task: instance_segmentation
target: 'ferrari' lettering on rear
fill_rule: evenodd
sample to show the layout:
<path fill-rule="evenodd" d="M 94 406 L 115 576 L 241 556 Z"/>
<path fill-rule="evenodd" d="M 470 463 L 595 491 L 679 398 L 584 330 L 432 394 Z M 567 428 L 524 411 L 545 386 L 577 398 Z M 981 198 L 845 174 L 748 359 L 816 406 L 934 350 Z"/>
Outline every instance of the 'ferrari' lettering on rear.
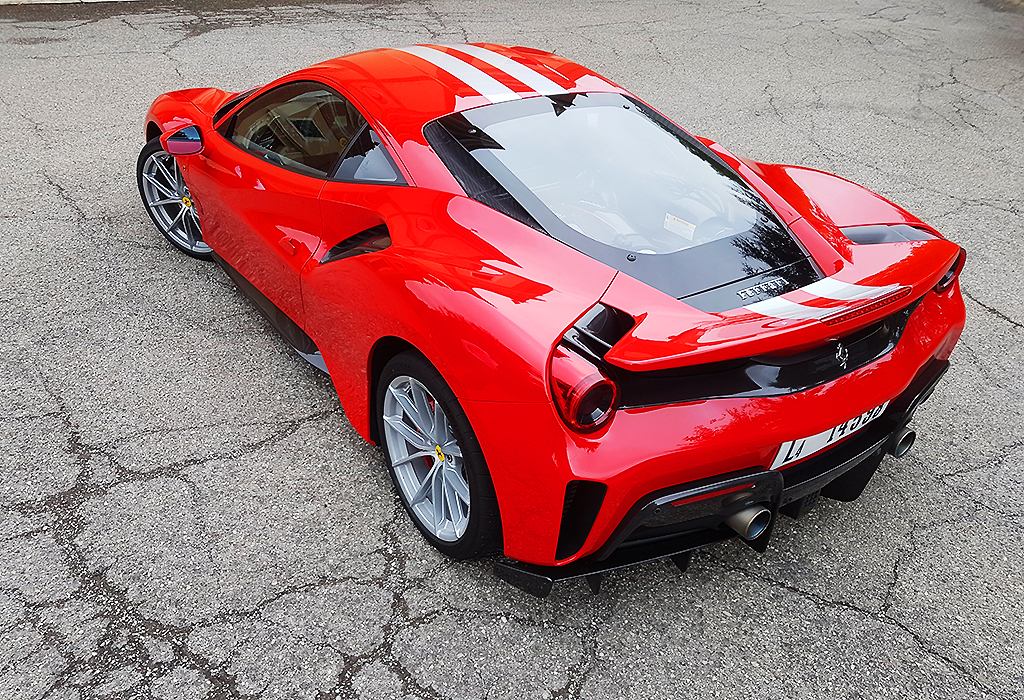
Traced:
<path fill-rule="evenodd" d="M 736 292 L 741 299 L 747 299 L 758 296 L 763 293 L 771 291 L 776 291 L 782 289 L 786 286 L 786 282 L 780 278 L 773 278 L 752 286 L 742 289 Z"/>

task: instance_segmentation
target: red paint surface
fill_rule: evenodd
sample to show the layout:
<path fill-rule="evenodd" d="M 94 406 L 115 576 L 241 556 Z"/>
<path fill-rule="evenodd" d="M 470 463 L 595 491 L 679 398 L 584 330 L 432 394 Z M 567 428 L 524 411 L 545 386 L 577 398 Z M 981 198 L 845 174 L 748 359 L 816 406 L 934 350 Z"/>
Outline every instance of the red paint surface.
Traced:
<path fill-rule="evenodd" d="M 566 482 L 580 478 L 604 481 L 609 493 L 579 558 L 598 549 L 636 500 L 655 490 L 748 467 L 768 465 L 781 442 L 818 433 L 897 396 L 930 359 L 948 357 L 964 325 L 964 309 L 958 283 L 940 295 L 931 290 L 959 253 L 958 246 L 943 240 L 868 246 L 851 245 L 838 228 L 856 224 L 923 223 L 885 199 L 843 179 L 808 169 L 740 161 L 715 143 L 704 140 L 768 200 L 828 276 L 863 285 L 902 284 L 912 289 L 907 301 L 922 298 L 897 348 L 887 356 L 834 382 L 790 396 L 750 399 L 724 399 L 618 412 L 608 425 L 590 436 L 573 433 L 564 426 L 551 402 L 546 374 L 550 353 L 566 328 L 599 300 L 632 314 L 639 323 L 606 357 L 609 362 L 635 370 L 675 367 L 812 346 L 861 328 L 894 310 L 890 305 L 831 326 L 816 321 L 772 319 L 741 309 L 715 314 L 701 312 L 466 197 L 422 137 L 423 124 L 444 114 L 489 103 L 466 85 L 410 55 L 391 50 L 376 50 L 329 61 L 281 78 L 263 89 L 297 80 L 321 80 L 349 98 L 376 129 L 411 186 L 337 183 L 288 172 L 240 150 L 214 131 L 211 116 L 232 94 L 211 88 L 179 91 L 158 97 L 146 117 L 164 132 L 193 124 L 203 133 L 204 152 L 181 158 L 183 173 L 201 207 L 205 240 L 308 332 L 320 347 L 348 418 L 369 440 L 372 409 L 371 355 L 384 339 L 398 338 L 416 347 L 437 367 L 459 398 L 480 440 L 498 494 L 507 556 L 539 564 L 553 564 Z M 583 67 L 547 53 L 485 45 L 530 66 L 569 91 L 625 91 Z M 320 266 L 324 253 L 345 237 L 380 223 L 388 225 L 392 247 Z"/>

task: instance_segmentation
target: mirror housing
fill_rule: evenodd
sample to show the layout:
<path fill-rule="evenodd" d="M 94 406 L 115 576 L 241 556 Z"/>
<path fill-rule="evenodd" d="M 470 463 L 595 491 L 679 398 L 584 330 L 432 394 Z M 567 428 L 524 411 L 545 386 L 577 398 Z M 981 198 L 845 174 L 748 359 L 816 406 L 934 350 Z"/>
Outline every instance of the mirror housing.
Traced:
<path fill-rule="evenodd" d="M 169 155 L 177 156 L 192 155 L 200 153 L 203 149 L 204 145 L 200 131 L 196 126 L 192 125 L 177 130 L 160 138 L 164 149 Z"/>

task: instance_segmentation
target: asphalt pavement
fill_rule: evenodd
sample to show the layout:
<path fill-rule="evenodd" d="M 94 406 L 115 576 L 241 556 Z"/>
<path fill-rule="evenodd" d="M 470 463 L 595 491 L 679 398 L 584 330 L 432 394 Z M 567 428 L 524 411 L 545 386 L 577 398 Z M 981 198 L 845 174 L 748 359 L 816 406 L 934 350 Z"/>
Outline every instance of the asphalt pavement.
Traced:
<path fill-rule="evenodd" d="M 1024 183 L 1024 14 L 1017 0 L 804 1 L 481 3 L 445 1 L 298 5 L 270 2 L 152 2 L 0 8 L 0 658 L 0 700 L 299 698 L 1021 698 L 1024 685 L 1024 416 L 1024 324 L 1022 206 Z M 396 502 L 380 453 L 350 428 L 329 382 L 292 352 L 215 266 L 176 254 L 158 235 L 139 202 L 134 173 L 145 109 L 158 93 L 186 87 L 248 88 L 320 60 L 372 47 L 469 40 L 525 45 L 551 50 L 598 70 L 657 106 L 694 133 L 709 136 L 741 156 L 822 168 L 866 185 L 926 219 L 970 252 L 962 280 L 969 322 L 945 380 L 915 419 L 918 443 L 907 458 L 886 460 L 859 502 L 823 502 L 802 521 L 782 521 L 766 554 L 731 541 L 700 552 L 686 575 L 663 562 L 609 576 L 596 597 L 581 582 L 559 586 L 548 600 L 533 599 L 494 578 L 490 562 L 447 562 L 422 541 Z"/>

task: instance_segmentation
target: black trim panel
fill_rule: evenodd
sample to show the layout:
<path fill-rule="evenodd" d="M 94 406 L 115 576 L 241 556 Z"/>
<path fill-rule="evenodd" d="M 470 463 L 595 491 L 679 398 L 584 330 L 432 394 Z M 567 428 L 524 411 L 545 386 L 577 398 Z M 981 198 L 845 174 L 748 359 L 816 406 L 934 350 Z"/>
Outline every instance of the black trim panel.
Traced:
<path fill-rule="evenodd" d="M 668 370 L 640 372 L 628 371 L 605 362 L 603 358 L 609 347 L 606 343 L 596 342 L 586 330 L 585 317 L 563 335 L 563 342 L 600 367 L 619 386 L 620 408 L 634 408 L 675 404 L 717 398 L 735 397 L 778 396 L 800 392 L 835 380 L 883 357 L 896 347 L 910 318 L 920 299 L 890 316 L 852 334 L 805 352 L 784 356 L 759 356 Z M 840 352 L 840 343 L 845 353 Z"/>
<path fill-rule="evenodd" d="M 306 355 L 320 354 L 317 345 L 297 324 L 240 273 L 216 253 L 212 251 L 211 256 L 224 270 L 236 285 L 240 292 L 251 301 L 264 316 L 285 339 L 293 347 L 301 354 Z"/>
<path fill-rule="evenodd" d="M 577 553 L 584 544 L 591 530 L 599 512 L 607 490 L 607 485 L 601 482 L 574 480 L 567 483 L 560 527 L 555 556 L 557 560 L 565 559 Z"/>

